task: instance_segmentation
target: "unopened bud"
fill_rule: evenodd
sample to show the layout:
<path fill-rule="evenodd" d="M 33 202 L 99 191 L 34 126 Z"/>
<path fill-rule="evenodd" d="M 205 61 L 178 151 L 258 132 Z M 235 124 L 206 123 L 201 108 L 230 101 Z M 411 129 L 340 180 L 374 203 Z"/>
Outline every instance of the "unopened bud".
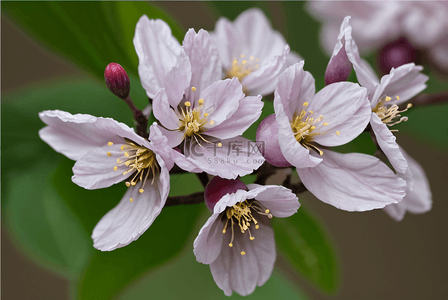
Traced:
<path fill-rule="evenodd" d="M 331 58 L 326 70 L 325 75 L 325 84 L 328 85 L 336 82 L 347 81 L 351 73 L 352 69 L 352 65 L 348 58 L 344 47 L 342 47 L 338 53 L 338 54 Z"/>
<path fill-rule="evenodd" d="M 105 71 L 104 76 L 107 86 L 112 93 L 121 98 L 125 98 L 129 95 L 130 89 L 130 83 L 129 78 L 124 68 L 120 64 L 116 63 L 111 63 L 107 65 Z"/>
<path fill-rule="evenodd" d="M 413 62 L 420 63 L 416 61 L 421 55 L 419 55 L 419 51 L 415 48 L 404 38 L 401 38 L 388 44 L 382 48 L 378 55 L 378 61 L 379 67 L 384 74 L 388 74 L 392 68 L 396 68 L 402 65 Z"/>
<path fill-rule="evenodd" d="M 264 143 L 264 149 L 260 149 L 263 155 L 267 162 L 274 166 L 279 167 L 287 167 L 292 166 L 286 159 L 283 155 L 279 144 L 278 137 L 278 125 L 275 114 L 271 114 L 263 120 L 260 124 L 257 129 L 256 138 L 257 142 L 262 142 L 262 146 Z"/>
<path fill-rule="evenodd" d="M 246 185 L 239 179 L 230 180 L 221 178 L 216 176 L 210 180 L 205 189 L 204 193 L 204 197 L 205 203 L 207 207 L 212 213 L 215 205 L 221 198 L 227 194 L 234 193 L 238 190 L 247 190 Z"/>

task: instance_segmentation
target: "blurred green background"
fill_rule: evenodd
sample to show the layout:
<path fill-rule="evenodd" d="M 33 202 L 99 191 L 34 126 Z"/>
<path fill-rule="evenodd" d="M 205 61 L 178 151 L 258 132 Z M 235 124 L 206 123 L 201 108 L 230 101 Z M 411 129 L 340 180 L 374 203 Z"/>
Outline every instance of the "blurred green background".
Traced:
<path fill-rule="evenodd" d="M 305 68 L 315 76 L 318 89 L 323 87 L 323 77 L 328 59 L 319 48 L 318 37 L 319 24 L 305 12 L 303 2 L 166 2 L 162 3 L 126 2 L 2 2 L 2 291 L 3 299 L 227 299 L 214 282 L 208 266 L 197 263 L 192 252 L 192 242 L 210 214 L 203 204 L 166 208 L 146 233 L 128 246 L 106 253 L 94 250 L 90 236 L 93 228 L 103 215 L 118 203 L 125 189 L 124 185 L 93 191 L 84 190 L 71 182 L 73 162 L 54 151 L 38 138 L 37 131 L 44 126 L 37 116 L 39 111 L 53 109 L 111 117 L 132 126 L 132 117 L 125 104 L 108 91 L 103 78 L 104 67 L 110 62 L 120 63 L 131 77 L 131 96 L 140 108 L 145 107 L 147 99 L 137 75 L 138 60 L 132 42 L 136 23 L 142 14 L 167 21 L 180 42 L 188 28 L 212 30 L 217 19 L 222 15 L 232 20 L 248 7 L 260 7 L 270 19 L 273 27 L 284 35 L 290 46 L 306 60 Z M 348 213 L 323 204 L 308 193 L 299 196 L 302 209 L 292 218 L 274 220 L 278 250 L 276 268 L 271 278 L 263 287 L 259 287 L 248 299 L 441 299 L 448 291 L 445 282 L 448 264 L 446 235 L 448 205 L 446 191 L 448 160 L 448 127 L 444 122 L 448 112 L 447 105 L 412 109 L 408 114 L 410 121 L 401 125 L 397 138 L 406 151 L 422 164 L 426 171 L 432 188 L 434 201 L 433 210 L 425 215 L 406 215 L 404 221 L 397 223 L 380 210 L 363 213 Z M 193 174 L 171 176 L 171 195 L 181 195 L 202 190 L 200 183 Z M 431 77 L 426 92 L 446 91 L 446 83 L 424 70 Z M 371 147 L 362 136 L 346 150 L 370 153 Z M 273 112 L 272 102 L 266 101 L 262 118 Z M 249 138 L 255 138 L 256 123 L 245 135 Z M 253 176 L 247 176 L 246 182 L 254 181 Z M 374 63 L 374 54 L 367 58 Z M 231 298 L 242 298 L 235 294 Z"/>

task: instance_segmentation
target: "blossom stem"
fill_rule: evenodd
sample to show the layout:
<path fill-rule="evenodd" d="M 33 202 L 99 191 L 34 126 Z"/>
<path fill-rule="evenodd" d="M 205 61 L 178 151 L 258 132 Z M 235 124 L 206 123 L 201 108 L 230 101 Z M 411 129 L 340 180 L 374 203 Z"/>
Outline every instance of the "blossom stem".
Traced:
<path fill-rule="evenodd" d="M 147 119 L 143 114 L 141 110 L 136 107 L 132 100 L 129 94 L 126 98 L 122 98 L 132 111 L 134 119 L 137 123 L 137 134 L 147 139 L 149 135 L 147 131 L 148 120 Z"/>
<path fill-rule="evenodd" d="M 205 188 L 209 181 L 209 179 L 206 173 L 204 172 L 200 173 L 196 173 L 197 176 L 201 182 L 204 188 Z"/>
<path fill-rule="evenodd" d="M 413 106 L 425 106 L 430 105 L 447 103 L 448 101 L 448 92 L 438 92 L 440 93 L 428 94 L 421 94 L 416 96 L 406 103 L 401 104 L 404 107 L 406 107 L 408 103 L 412 103 Z"/>
<path fill-rule="evenodd" d="M 168 197 L 167 202 L 166 200 L 165 206 L 171 206 L 189 204 L 196 204 L 204 202 L 204 193 L 202 192 L 198 192 L 193 194 L 184 196 L 176 196 Z"/>

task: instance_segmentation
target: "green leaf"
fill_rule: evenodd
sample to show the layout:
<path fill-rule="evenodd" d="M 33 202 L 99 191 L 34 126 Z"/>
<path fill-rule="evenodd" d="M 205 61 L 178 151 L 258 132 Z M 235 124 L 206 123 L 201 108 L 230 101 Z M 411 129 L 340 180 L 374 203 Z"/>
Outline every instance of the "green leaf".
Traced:
<path fill-rule="evenodd" d="M 182 31 L 172 18 L 152 4 L 139 2 L 26 2 L 4 2 L 2 8 L 5 13 L 46 47 L 58 54 L 71 60 L 75 64 L 94 74 L 97 78 L 103 80 L 104 68 L 111 62 L 118 62 L 131 74 L 136 75 L 138 62 L 132 41 L 138 19 L 145 13 L 150 18 L 162 18 L 169 24 L 176 37 L 180 38 Z"/>
<path fill-rule="evenodd" d="M 7 226 L 16 241 L 25 252 L 37 262 L 71 279 L 75 279 L 80 275 L 93 251 L 89 236 L 76 216 L 61 199 L 59 195 L 52 185 L 50 179 L 57 162 L 46 162 L 42 161 L 26 172 L 17 170 L 10 173 L 11 178 L 6 182 L 7 190 L 2 189 L 2 199 L 8 199 L 5 210 Z"/>
<path fill-rule="evenodd" d="M 333 249 L 333 245 L 319 223 L 318 220 L 302 207 L 301 207 L 296 214 L 288 218 L 276 218 L 272 221 L 275 232 L 277 245 L 280 252 L 284 255 L 295 270 L 306 278 L 310 280 L 326 292 L 334 292 L 338 284 L 338 262 Z"/>

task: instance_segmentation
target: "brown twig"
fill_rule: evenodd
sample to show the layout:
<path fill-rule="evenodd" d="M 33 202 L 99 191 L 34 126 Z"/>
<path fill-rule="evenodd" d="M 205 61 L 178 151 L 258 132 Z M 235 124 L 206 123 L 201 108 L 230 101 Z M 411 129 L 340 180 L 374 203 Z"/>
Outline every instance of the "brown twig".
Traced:
<path fill-rule="evenodd" d="M 166 200 L 165 206 L 183 205 L 186 204 L 196 204 L 204 202 L 204 193 L 202 192 L 198 192 L 193 194 L 184 196 L 176 196 L 168 197 L 167 202 Z"/>

